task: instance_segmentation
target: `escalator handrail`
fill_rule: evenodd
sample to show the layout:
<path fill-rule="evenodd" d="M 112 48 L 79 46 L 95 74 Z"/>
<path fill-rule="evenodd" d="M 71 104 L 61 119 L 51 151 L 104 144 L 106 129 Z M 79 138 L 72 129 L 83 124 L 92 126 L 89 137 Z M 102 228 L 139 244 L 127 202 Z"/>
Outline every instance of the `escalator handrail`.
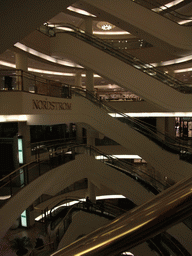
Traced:
<path fill-rule="evenodd" d="M 77 87 L 73 87 L 75 88 L 71 89 L 72 93 L 76 94 L 79 96 L 86 98 L 96 105 L 105 109 L 107 113 L 111 112 L 119 115 L 129 121 L 131 125 L 128 125 L 131 127 L 136 130 L 136 127 L 132 127 L 135 125 L 138 127 L 140 132 L 145 135 L 150 139 L 152 138 L 158 141 L 162 146 L 165 150 L 168 145 L 170 148 L 174 148 L 176 149 L 179 155 L 182 151 L 185 152 L 189 152 L 191 153 L 192 148 L 186 145 L 183 145 L 183 142 L 177 138 L 174 138 L 167 135 L 157 130 L 154 133 L 154 130 L 147 126 L 141 121 L 135 118 L 130 117 L 124 113 L 123 113 L 112 107 L 107 103 L 98 99 L 97 98 L 92 92 Z M 164 135 L 166 139 L 161 138 L 163 137 Z"/>
<path fill-rule="evenodd" d="M 109 255 L 113 252 L 113 255 L 117 255 L 122 252 L 130 249 L 165 231 L 174 225 L 179 223 L 191 215 L 192 205 L 191 201 L 192 193 L 192 178 L 187 178 L 176 184 L 170 188 L 158 195 L 153 199 L 142 205 L 131 210 L 105 226 L 87 235 L 79 240 L 55 253 L 54 256 L 65 255 L 71 256 L 74 255 L 82 255 L 91 256 L 102 255 L 100 256 Z"/>
<path fill-rule="evenodd" d="M 67 27 L 65 28 L 69 28 L 73 31 L 60 31 L 58 32 L 56 29 L 56 34 L 58 33 L 67 33 L 90 44 L 95 47 L 111 55 L 132 66 L 138 70 L 158 80 L 174 89 L 175 89 L 182 93 L 192 93 L 192 91 L 190 87 L 190 84 L 184 83 L 173 77 L 161 71 L 156 68 L 151 64 L 147 64 L 130 54 L 126 52 L 122 52 L 119 50 L 115 48 L 110 44 L 97 37 L 82 30 L 70 24 L 62 24 L 58 25 L 55 25 L 55 29 L 60 26 Z"/>
<path fill-rule="evenodd" d="M 135 3 L 140 5 L 154 12 L 155 12 L 160 15 L 176 23 L 179 25 L 182 25 L 175 21 L 175 19 L 176 17 L 184 20 L 191 20 L 192 22 L 192 17 L 188 15 L 182 14 L 173 9 L 176 8 L 178 9 L 177 6 L 173 6 L 173 8 L 170 8 L 165 5 L 162 4 L 156 1 L 149 1 L 151 2 L 144 0 L 140 1 L 136 0 L 130 0 L 133 1 Z M 152 8 L 146 7 L 145 2 L 146 2 L 151 5 Z M 192 24 L 184 24 L 181 26 L 185 26 L 189 27 L 192 26 Z M 172 17 L 166 16 L 165 16 L 165 13 L 167 13 Z M 160 11 L 155 11 L 155 9 L 157 9 Z"/>
<path fill-rule="evenodd" d="M 120 163 L 120 160 L 112 156 L 108 155 L 104 154 L 106 153 L 101 153 L 101 151 L 96 148 L 92 147 L 94 146 L 89 146 L 82 144 L 76 144 L 78 145 L 69 146 L 67 147 L 67 151 L 71 151 L 71 149 L 75 149 L 74 150 L 80 147 L 89 148 L 93 152 L 94 150 L 97 155 L 99 154 L 105 157 L 109 160 L 114 159 Z M 16 175 L 19 170 L 26 168 L 24 167 L 29 168 L 30 166 L 31 165 L 41 163 L 43 160 L 40 158 L 37 159 L 29 163 L 22 166 L 6 176 L 1 179 L 0 182 L 4 181 L 5 180 L 11 180 L 11 177 L 11 176 L 15 174 Z M 138 177 L 138 179 L 144 179 L 135 171 L 131 170 L 130 165 L 124 165 L 126 164 L 122 162 L 124 168 L 126 168 L 125 170 L 124 170 L 126 173 L 126 169 L 129 171 L 130 176 L 132 172 L 132 178 Z M 154 181 L 155 186 L 154 187 L 155 190 L 158 183 L 159 184 L 159 188 L 161 191 L 162 185 L 165 189 L 167 188 L 167 184 L 165 183 L 164 185 L 162 182 L 158 181 L 153 177 L 150 177 L 152 181 Z M 48 153 L 43 155 L 43 159 L 45 159 L 47 155 L 48 156 L 49 156 L 49 152 L 46 152 Z M 147 181 L 143 181 L 147 184 L 152 185 Z M 10 198 L 15 195 L 13 193 Z M 3 185 L 0 188 L 4 187 L 4 183 Z M 57 153 L 57 150 L 54 152 Z M 5 184 L 9 184 L 9 182 Z M 26 185 L 30 183 L 30 182 L 26 184 Z M 10 182 L 11 183 L 13 181 L 10 181 Z M 149 176 L 149 175 L 150 174 L 146 175 Z M 20 189 L 22 189 L 21 187 Z M 66 148 L 65 149 L 66 151 Z M 115 166 L 114 167 L 115 169 Z"/>

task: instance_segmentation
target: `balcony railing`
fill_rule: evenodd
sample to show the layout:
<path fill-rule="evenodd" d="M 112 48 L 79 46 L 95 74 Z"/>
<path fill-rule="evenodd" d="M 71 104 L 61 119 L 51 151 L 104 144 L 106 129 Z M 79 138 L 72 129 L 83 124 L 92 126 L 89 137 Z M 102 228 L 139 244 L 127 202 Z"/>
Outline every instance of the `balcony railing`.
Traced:
<path fill-rule="evenodd" d="M 76 153 L 88 154 L 94 157 L 100 156 L 100 161 L 108 165 L 138 181 L 142 185 L 150 191 L 156 194 L 170 186 L 166 180 L 158 181 L 154 176 L 150 176 L 150 173 L 143 172 L 139 169 L 137 170 L 136 166 L 118 159 L 112 156 L 104 154 L 99 150 L 91 146 L 83 145 L 74 145 L 72 146 L 67 146 L 59 147 L 53 152 L 49 152 L 45 153 L 41 156 L 35 160 L 27 164 L 21 166 L 17 169 L 8 175 L 0 179 L 0 195 L 4 200 L 1 201 L 1 206 L 9 200 L 13 196 L 17 193 L 23 188 L 42 175 L 50 170 L 70 161 L 75 159 Z"/>
<path fill-rule="evenodd" d="M 145 63 L 134 56 L 125 51 L 121 51 L 113 47 L 112 44 L 108 43 L 105 41 L 74 26 L 69 24 L 58 24 L 60 25 L 55 25 L 54 29 L 56 34 L 59 33 L 68 33 L 73 36 L 95 47 L 116 58 L 133 67 L 139 71 L 144 73 L 174 89 L 182 93 L 184 93 L 188 94 L 192 93 L 192 89 L 191 84 L 184 83 L 177 79 L 156 68 L 151 64 L 147 63 Z M 64 29 L 60 30 L 61 26 Z"/>
<path fill-rule="evenodd" d="M 68 84 L 65 84 L 51 80 L 46 79 L 39 76 L 34 75 L 28 72 L 21 70 L 16 69 L 14 70 L 1 70 L 0 73 L 0 91 L 21 91 L 33 93 L 41 95 L 56 97 L 63 98 L 71 98 L 70 87 Z"/>
<path fill-rule="evenodd" d="M 165 4 L 161 4 L 160 2 L 152 0 L 130 0 L 142 6 L 161 15 L 168 19 L 169 19 L 178 24 L 184 26 L 192 26 L 192 16 L 188 15 L 185 14 L 178 11 L 181 8 L 187 6 L 187 4 L 190 4 L 190 1 L 180 1 L 180 3 L 174 5 L 174 1 L 167 1 L 167 3 Z"/>

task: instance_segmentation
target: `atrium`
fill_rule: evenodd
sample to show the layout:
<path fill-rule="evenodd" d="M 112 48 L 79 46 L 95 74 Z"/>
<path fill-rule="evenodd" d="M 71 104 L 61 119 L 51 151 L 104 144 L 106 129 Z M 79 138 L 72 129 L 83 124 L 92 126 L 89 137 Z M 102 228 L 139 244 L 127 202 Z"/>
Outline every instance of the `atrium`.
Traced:
<path fill-rule="evenodd" d="M 138 0 L 94 0 L 66 0 L 27 2 L 10 0 L 0 4 L 2 14 L 0 52 L 0 142 L 1 156 L 0 178 L 1 228 L 0 235 L 2 246 L 12 230 L 24 229 L 28 232 L 37 225 L 45 224 L 46 243 L 53 245 L 49 255 L 155 255 L 179 255 L 178 250 L 182 251 L 182 255 L 192 255 L 190 204 L 178 215 L 171 213 L 190 200 L 192 188 L 190 184 L 192 156 L 192 2 L 185 0 L 166 1 Z M 70 213 L 58 224 L 56 218 L 68 207 Z M 122 210 L 118 213 L 111 209 L 107 208 L 108 203 Z M 93 206 L 87 207 L 86 197 L 90 198 Z M 29 255 L 38 255 L 34 248 Z M 150 225 L 157 227 L 148 232 Z M 73 203 L 78 205 L 78 211 L 74 209 Z M 49 251 L 45 245 L 44 251 Z"/>

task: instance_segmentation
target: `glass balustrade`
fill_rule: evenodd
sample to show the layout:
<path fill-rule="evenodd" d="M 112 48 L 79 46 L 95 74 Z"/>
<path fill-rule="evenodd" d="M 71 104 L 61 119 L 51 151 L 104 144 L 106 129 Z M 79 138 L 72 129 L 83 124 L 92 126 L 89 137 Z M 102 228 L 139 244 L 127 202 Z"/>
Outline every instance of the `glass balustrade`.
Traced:
<path fill-rule="evenodd" d="M 67 24 L 62 25 L 60 24 L 59 26 L 55 25 L 55 29 L 56 33 L 68 33 L 73 36 L 79 39 L 84 41 L 89 44 L 107 53 L 129 65 L 146 74 L 154 78 L 176 90 L 177 90 L 182 93 L 192 93 L 192 86 L 191 84 L 187 84 L 182 82 L 160 70 L 148 63 L 145 63 L 137 58 L 126 52 L 123 52 L 115 48 L 109 43 L 99 38 L 80 29 L 74 26 Z M 69 28 L 72 30 L 70 31 L 66 31 L 62 32 L 58 29 L 56 28 L 62 27 Z"/>
<path fill-rule="evenodd" d="M 165 134 L 164 134 L 156 129 L 157 128 L 147 126 L 145 123 L 136 118 L 133 118 L 128 116 L 124 113 L 122 113 L 110 106 L 107 102 L 101 101 L 92 93 L 78 88 L 74 89 L 72 89 L 72 93 L 73 93 L 82 97 L 84 97 L 91 101 L 96 105 L 104 110 L 107 114 L 112 113 L 114 113 L 114 116 L 120 121 L 126 124 L 133 129 L 141 133 L 145 136 L 146 136 L 155 143 L 162 147 L 164 149 L 170 152 L 180 155 L 180 159 L 187 161 L 191 163 L 192 161 L 192 150 L 190 146 L 184 141 L 178 138 L 172 137 Z"/>
<path fill-rule="evenodd" d="M 159 14 L 160 15 L 164 16 L 164 17 L 173 21 L 180 25 L 185 26 L 192 26 L 192 16 L 190 15 L 186 15 L 185 12 L 182 11 L 182 7 L 184 7 L 184 8 L 190 4 L 190 1 L 182 1 L 184 0 L 178 1 L 167 1 L 167 3 L 161 4 L 161 3 L 157 1 L 147 0 L 130 0 L 150 10 Z"/>

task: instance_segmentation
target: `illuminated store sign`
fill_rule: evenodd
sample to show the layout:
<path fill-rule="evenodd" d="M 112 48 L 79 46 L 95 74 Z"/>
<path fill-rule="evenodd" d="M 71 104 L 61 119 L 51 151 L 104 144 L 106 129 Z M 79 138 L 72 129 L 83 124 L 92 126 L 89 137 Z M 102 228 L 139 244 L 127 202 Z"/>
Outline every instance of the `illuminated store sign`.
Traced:
<path fill-rule="evenodd" d="M 60 102 L 53 102 L 49 101 L 45 100 L 47 101 L 37 100 L 32 100 L 33 104 L 33 109 L 48 110 L 71 110 L 72 108 L 72 103 Z"/>

